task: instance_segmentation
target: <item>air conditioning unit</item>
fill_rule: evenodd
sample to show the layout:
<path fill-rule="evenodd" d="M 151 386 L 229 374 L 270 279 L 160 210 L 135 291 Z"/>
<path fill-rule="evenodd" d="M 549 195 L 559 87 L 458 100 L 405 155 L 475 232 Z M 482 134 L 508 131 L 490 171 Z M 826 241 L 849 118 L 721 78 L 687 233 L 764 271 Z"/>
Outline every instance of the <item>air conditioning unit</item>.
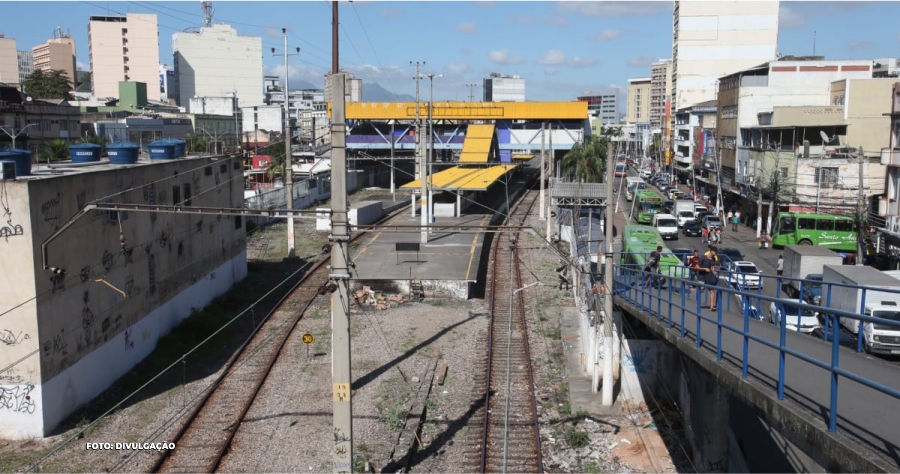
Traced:
<path fill-rule="evenodd" d="M 12 180 L 16 179 L 15 162 L 13 161 L 0 161 L 0 180 Z"/>

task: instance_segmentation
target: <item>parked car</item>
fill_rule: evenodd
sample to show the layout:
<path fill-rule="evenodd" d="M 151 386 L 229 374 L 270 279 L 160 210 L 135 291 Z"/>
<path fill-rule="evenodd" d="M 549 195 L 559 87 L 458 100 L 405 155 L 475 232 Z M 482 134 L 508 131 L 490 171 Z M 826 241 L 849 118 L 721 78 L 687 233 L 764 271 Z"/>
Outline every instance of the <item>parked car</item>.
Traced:
<path fill-rule="evenodd" d="M 757 267 L 753 262 L 747 261 L 734 261 L 725 263 L 722 267 L 725 270 L 719 280 L 726 280 L 729 285 L 737 289 L 750 289 L 755 290 L 763 287 L 763 281 Z"/>
<path fill-rule="evenodd" d="M 769 321 L 776 325 L 780 325 L 783 317 L 788 331 L 798 331 L 804 333 L 811 333 L 821 326 L 818 318 L 812 310 L 799 307 L 793 300 L 784 300 L 776 302 L 774 300 L 770 305 L 768 317 Z"/>
<path fill-rule="evenodd" d="M 716 227 L 721 228 L 723 227 L 723 223 L 721 219 L 714 215 L 710 214 L 710 215 L 705 216 L 703 220 L 704 226 L 706 228 L 709 230 Z"/>
<path fill-rule="evenodd" d="M 808 274 L 803 282 L 803 288 L 802 299 L 809 304 L 819 305 L 821 303 L 823 274 Z"/>
<path fill-rule="evenodd" d="M 682 227 L 689 221 L 694 221 L 693 211 L 681 211 L 677 213 L 676 217 L 678 221 L 678 227 Z"/>
<path fill-rule="evenodd" d="M 695 220 L 691 220 L 686 222 L 682 228 L 682 231 L 685 236 L 702 236 L 702 230 L 700 224 Z"/>
<path fill-rule="evenodd" d="M 733 248 L 722 248 L 717 250 L 717 254 L 721 257 L 728 257 L 725 261 L 737 262 L 744 261 L 744 257 L 741 252 L 737 249 Z"/>

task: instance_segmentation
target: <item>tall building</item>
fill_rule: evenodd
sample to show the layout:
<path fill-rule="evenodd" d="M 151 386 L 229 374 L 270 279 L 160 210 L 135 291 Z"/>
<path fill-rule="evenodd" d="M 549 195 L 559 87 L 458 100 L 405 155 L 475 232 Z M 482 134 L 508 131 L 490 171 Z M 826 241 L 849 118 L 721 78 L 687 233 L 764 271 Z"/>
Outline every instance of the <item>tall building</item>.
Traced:
<path fill-rule="evenodd" d="M 345 102 L 361 102 L 362 98 L 363 84 L 361 79 L 356 78 L 353 74 L 342 71 L 346 75 L 345 88 Z M 330 74 L 325 75 L 324 94 L 324 98 L 325 102 L 330 103 L 332 102 L 332 92 L 329 78 Z M 281 101 L 283 104 L 283 95 Z"/>
<path fill-rule="evenodd" d="M 0 34 L 0 84 L 4 84 L 18 87 L 20 83 L 19 78 L 18 53 L 16 47 L 16 40 L 11 38 L 6 38 Z"/>
<path fill-rule="evenodd" d="M 34 72 L 34 68 L 33 55 L 32 51 L 17 51 L 19 79 L 20 83 L 23 83 L 25 79 Z"/>
<path fill-rule="evenodd" d="M 590 119 L 599 119 L 602 125 L 619 123 L 620 119 L 620 100 L 621 90 L 615 86 L 601 89 L 600 93 L 594 94 L 592 91 L 585 95 L 577 97 L 578 101 L 588 101 L 588 114 Z"/>
<path fill-rule="evenodd" d="M 650 110 L 650 129 L 655 130 L 661 130 L 665 115 L 665 110 L 666 102 L 670 97 L 672 86 L 672 59 L 664 59 L 651 64 L 651 71 Z"/>
<path fill-rule="evenodd" d="M 673 20 L 672 86 L 671 90 L 672 111 L 716 98 L 717 78 L 771 61 L 776 58 L 778 33 L 779 1 L 736 1 L 730 2 L 708 1 L 675 2 Z"/>
<path fill-rule="evenodd" d="M 194 97 L 222 97 L 236 94 L 240 106 L 251 106 L 264 104 L 263 84 L 262 37 L 242 36 L 230 25 L 216 24 L 211 26 L 201 28 L 199 32 L 187 32 L 175 33 L 171 39 L 174 53 L 174 69 L 178 84 L 178 102 L 180 106 L 189 107 L 190 99 Z"/>
<path fill-rule="evenodd" d="M 629 85 L 627 90 L 626 119 L 626 124 L 648 123 L 650 116 L 650 104 L 651 78 L 634 78 L 629 80 Z"/>
<path fill-rule="evenodd" d="M 483 100 L 486 102 L 525 102 L 525 80 L 518 75 L 508 76 L 503 76 L 498 73 L 491 73 L 489 77 L 483 79 Z"/>
<path fill-rule="evenodd" d="M 157 16 L 152 14 L 129 13 L 125 16 L 91 16 L 89 24 L 89 37 L 90 59 L 94 97 L 118 97 L 120 81 L 140 82 L 148 84 L 149 100 L 160 100 L 160 94 L 155 86 L 159 80 L 159 45 L 157 23 Z"/>
<path fill-rule="evenodd" d="M 75 40 L 66 33 L 57 28 L 54 33 L 54 37 L 50 39 L 45 43 L 32 48 L 34 63 L 34 70 L 48 71 L 51 70 L 60 70 L 71 81 L 74 89 L 76 77 L 75 73 L 76 69 Z"/>

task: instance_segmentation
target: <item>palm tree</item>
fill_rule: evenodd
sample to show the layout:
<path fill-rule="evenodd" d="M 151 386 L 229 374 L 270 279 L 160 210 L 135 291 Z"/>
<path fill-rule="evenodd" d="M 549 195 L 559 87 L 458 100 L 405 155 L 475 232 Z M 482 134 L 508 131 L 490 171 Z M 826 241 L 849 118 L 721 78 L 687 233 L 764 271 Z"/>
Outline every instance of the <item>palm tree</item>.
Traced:
<path fill-rule="evenodd" d="M 64 160 L 69 158 L 69 145 L 67 141 L 63 140 L 54 140 L 41 149 L 39 155 L 42 160 L 51 161 L 57 161 Z"/>
<path fill-rule="evenodd" d="M 605 138 L 596 139 L 596 138 L 584 144 L 576 143 L 573 147 L 563 158 L 561 162 L 561 174 L 577 182 L 601 182 L 606 168 L 607 154 L 607 146 Z"/>

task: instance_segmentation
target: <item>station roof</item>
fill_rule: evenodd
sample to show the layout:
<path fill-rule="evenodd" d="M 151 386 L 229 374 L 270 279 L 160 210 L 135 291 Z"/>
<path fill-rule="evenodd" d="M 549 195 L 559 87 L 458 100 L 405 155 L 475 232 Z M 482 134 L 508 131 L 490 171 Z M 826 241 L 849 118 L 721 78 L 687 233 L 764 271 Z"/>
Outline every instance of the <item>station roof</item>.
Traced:
<path fill-rule="evenodd" d="M 496 165 L 489 167 L 475 167 L 471 168 L 453 167 L 434 174 L 431 179 L 434 190 L 465 191 L 485 191 L 491 185 L 510 170 L 516 167 L 516 165 Z M 401 189 L 417 189 L 422 187 L 422 180 L 418 179 L 402 186 Z"/>
<path fill-rule="evenodd" d="M 548 119 L 569 120 L 585 120 L 587 116 L 587 101 L 554 102 L 444 102 L 434 102 L 432 119 L 437 120 L 544 120 Z M 416 116 L 416 102 L 346 102 L 345 118 L 352 120 L 414 120 Z M 428 113 L 428 102 L 419 102 L 419 114 L 423 119 Z M 329 118 L 331 113 L 329 105 Z"/>
<path fill-rule="evenodd" d="M 494 133 L 494 124 L 488 124 L 481 125 L 477 124 L 472 124 L 467 127 L 464 144 L 459 159 L 459 163 L 487 163 L 490 154 Z"/>
<path fill-rule="evenodd" d="M 553 204 L 560 205 L 586 205 L 590 206 L 605 205 L 607 189 L 605 183 L 589 183 L 561 182 L 554 179 L 550 188 Z"/>

